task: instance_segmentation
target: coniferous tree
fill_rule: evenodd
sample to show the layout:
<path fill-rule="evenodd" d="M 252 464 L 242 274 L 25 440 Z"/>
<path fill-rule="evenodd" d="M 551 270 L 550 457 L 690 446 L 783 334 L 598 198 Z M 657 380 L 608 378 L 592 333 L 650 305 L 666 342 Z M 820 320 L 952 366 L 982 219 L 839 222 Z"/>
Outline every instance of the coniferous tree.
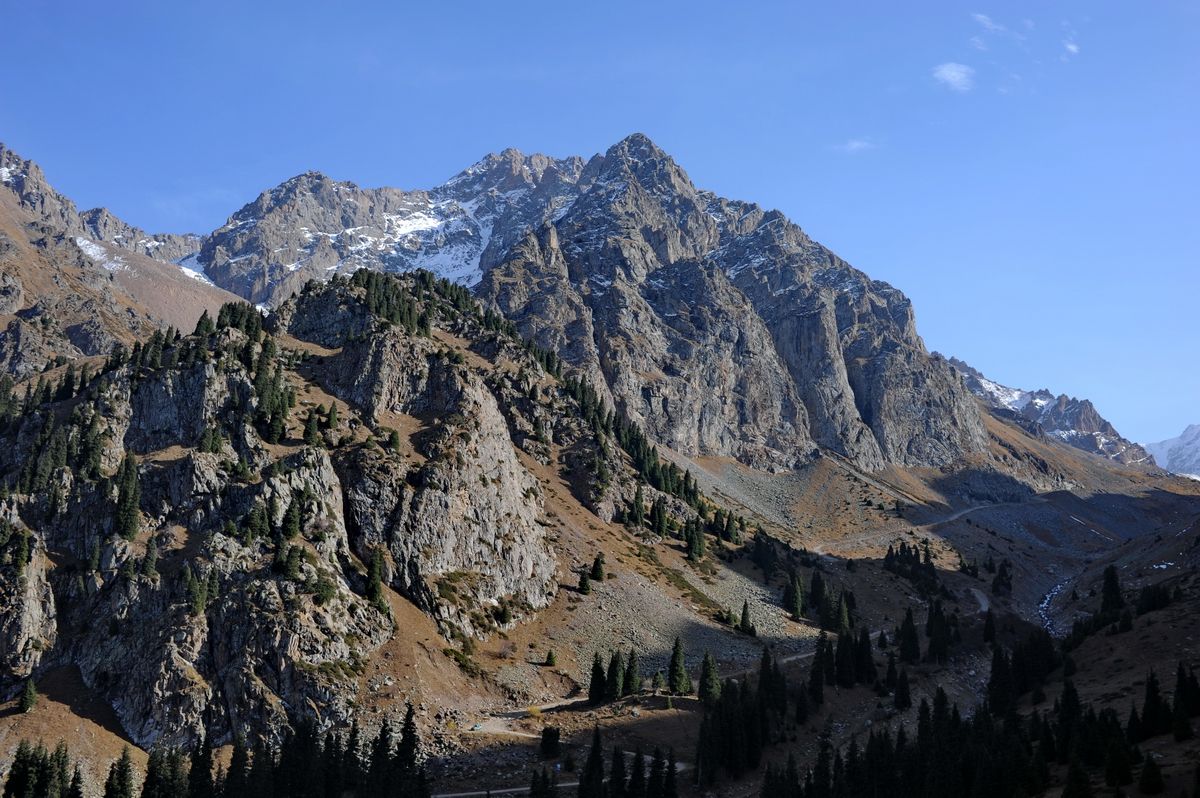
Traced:
<path fill-rule="evenodd" d="M 672 694 L 681 695 L 690 694 L 693 690 L 692 681 L 687 671 L 682 640 L 676 636 L 674 643 L 668 671 L 668 689 Z"/>
<path fill-rule="evenodd" d="M 1145 795 L 1154 795 L 1161 794 L 1165 787 L 1160 767 L 1152 755 L 1146 755 L 1138 783 L 1139 791 Z"/>
<path fill-rule="evenodd" d="M 625 770 L 625 755 L 623 749 L 619 746 L 614 745 L 608 780 L 606 786 L 606 798 L 626 798 L 627 782 Z"/>
<path fill-rule="evenodd" d="M 133 767 L 131 756 L 128 747 L 124 747 L 119 759 L 111 765 L 105 784 L 103 794 L 104 798 L 134 798 Z"/>
<path fill-rule="evenodd" d="M 710 653 L 706 652 L 703 658 L 699 680 L 698 696 L 704 704 L 712 706 L 720 698 L 721 682 L 715 660 Z"/>
<path fill-rule="evenodd" d="M 581 570 L 579 573 L 578 592 L 583 595 L 589 595 L 591 591 L 591 581 L 589 573 L 587 570 Z"/>
<path fill-rule="evenodd" d="M 985 643 L 991 643 L 995 641 L 995 630 L 994 617 L 990 608 L 986 611 L 983 632 L 983 639 Z"/>
<path fill-rule="evenodd" d="M 1101 600 L 1101 614 L 1107 617 L 1113 616 L 1124 607 L 1124 603 L 1117 570 L 1114 565 L 1110 565 L 1104 570 Z"/>
<path fill-rule="evenodd" d="M 213 750 L 207 737 L 193 750 L 187 781 L 187 792 L 188 798 L 213 798 L 215 793 L 213 779 Z"/>
<path fill-rule="evenodd" d="M 604 567 L 605 561 L 603 553 L 597 553 L 594 558 L 589 575 L 590 579 L 598 581 L 602 581 L 605 577 L 605 572 Z"/>
<path fill-rule="evenodd" d="M 619 700 L 624 693 L 624 662 L 620 651 L 614 651 L 611 655 L 606 673 L 604 698 L 609 702 Z"/>
<path fill-rule="evenodd" d="M 635 695 L 641 692 L 642 684 L 642 676 L 641 678 L 639 659 L 636 650 L 631 648 L 626 661 L 626 669 L 623 681 L 623 687 L 624 695 Z"/>
<path fill-rule="evenodd" d="M 118 496 L 114 520 L 116 533 L 128 540 L 134 539 L 138 534 L 140 523 L 140 503 L 141 491 L 137 463 L 133 455 L 127 451 L 118 473 Z"/>
<path fill-rule="evenodd" d="M 627 786 L 627 798 L 646 798 L 646 769 L 645 760 L 642 750 L 637 748 L 631 763 L 629 779 Z"/>
<path fill-rule="evenodd" d="M 580 775 L 577 798 L 605 798 L 604 771 L 604 762 L 602 745 L 599 727 L 595 726 L 593 732 L 593 736 L 591 746 L 583 770 Z"/>
<path fill-rule="evenodd" d="M 382 578 L 383 572 L 383 555 L 381 549 L 377 548 L 373 551 L 368 573 L 366 596 L 369 601 L 381 611 L 387 612 L 387 604 L 383 594 Z"/>
<path fill-rule="evenodd" d="M 38 698 L 38 694 L 32 677 L 26 679 L 19 703 L 18 709 L 21 713 L 26 714 L 32 711 L 36 706 Z"/>
<path fill-rule="evenodd" d="M 900 628 L 898 646 L 900 660 L 908 664 L 918 663 L 921 657 L 919 640 L 911 608 L 908 608 Z"/>
<path fill-rule="evenodd" d="M 901 670 L 897 679 L 894 697 L 894 705 L 897 710 L 904 711 L 912 707 L 912 702 L 909 681 L 907 670 Z"/>
<path fill-rule="evenodd" d="M 598 705 L 604 702 L 605 698 L 607 682 L 606 675 L 603 662 L 599 653 L 597 651 L 594 655 L 590 678 L 588 696 L 589 694 L 589 702 L 594 705 Z"/>
<path fill-rule="evenodd" d="M 1062 798 L 1091 798 L 1093 793 L 1088 775 L 1076 757 L 1072 758 L 1067 772 L 1066 781 L 1062 794 Z"/>

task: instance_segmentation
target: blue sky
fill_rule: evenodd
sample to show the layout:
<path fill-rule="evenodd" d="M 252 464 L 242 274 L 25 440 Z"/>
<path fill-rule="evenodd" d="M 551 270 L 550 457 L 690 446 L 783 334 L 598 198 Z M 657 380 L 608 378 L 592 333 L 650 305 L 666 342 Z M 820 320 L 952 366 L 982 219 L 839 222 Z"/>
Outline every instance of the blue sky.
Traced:
<path fill-rule="evenodd" d="M 105 3 L 1 2 L 6 32 L 0 54 L 0 140 L 43 165 L 53 183 L 84 206 L 106 205 L 131 222 L 153 230 L 209 231 L 262 190 L 308 168 L 367 185 L 429 187 L 499 148 L 590 156 L 635 130 L 650 134 L 702 187 L 783 210 L 816 238 L 874 277 L 889 281 L 911 296 L 928 347 L 961 357 L 1002 383 L 1087 396 L 1130 438 L 1158 441 L 1200 420 L 1197 314 L 1200 285 L 1200 6 L 1188 2 L 824 3 L 315 3 Z"/>

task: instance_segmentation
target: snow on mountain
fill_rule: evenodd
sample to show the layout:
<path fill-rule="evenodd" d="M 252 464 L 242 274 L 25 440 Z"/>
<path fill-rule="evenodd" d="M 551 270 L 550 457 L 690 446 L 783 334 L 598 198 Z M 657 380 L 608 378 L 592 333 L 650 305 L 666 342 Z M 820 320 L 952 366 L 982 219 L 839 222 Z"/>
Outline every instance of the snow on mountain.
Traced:
<path fill-rule="evenodd" d="M 563 212 L 579 194 L 577 183 L 584 163 L 578 158 L 557 159 L 509 150 L 487 157 L 432 190 L 405 191 L 393 188 L 367 189 L 314 172 L 299 175 L 266 192 L 234 214 L 227 223 L 206 239 L 197 260 L 208 277 L 255 302 L 276 303 L 311 279 L 324 279 L 366 268 L 400 272 L 421 268 L 468 287 L 479 283 L 484 269 L 498 261 L 524 232 Z"/>
<path fill-rule="evenodd" d="M 1171 472 L 1200 480 L 1200 424 L 1188 425 L 1180 436 L 1155 443 L 1146 444 L 1144 448 L 1152 455 L 1159 466 Z"/>
<path fill-rule="evenodd" d="M 1045 389 L 1032 391 L 1006 386 L 989 379 L 968 364 L 956 358 L 949 358 L 949 362 L 961 372 L 969 389 L 993 409 L 1008 412 L 1026 424 L 1066 444 L 1127 464 L 1150 464 L 1150 455 L 1146 449 L 1122 437 L 1112 425 L 1100 415 L 1089 400 L 1070 397 L 1065 394 L 1056 395 Z"/>

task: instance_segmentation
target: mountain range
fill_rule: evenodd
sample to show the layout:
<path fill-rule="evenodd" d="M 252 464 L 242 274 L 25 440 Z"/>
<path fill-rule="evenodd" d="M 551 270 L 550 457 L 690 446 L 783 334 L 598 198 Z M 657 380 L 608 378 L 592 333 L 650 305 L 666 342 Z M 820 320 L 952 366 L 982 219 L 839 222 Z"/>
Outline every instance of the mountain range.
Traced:
<path fill-rule="evenodd" d="M 1119 567 L 1129 603 L 1169 580 L 1180 615 L 1194 605 L 1200 484 L 1153 469 L 1150 452 L 1122 438 L 1088 401 L 1003 387 L 962 362 L 926 350 L 906 296 L 849 265 L 778 212 L 697 189 L 671 157 L 637 133 L 589 159 L 492 154 L 433 190 L 366 189 L 310 171 L 263 193 L 209 235 L 148 234 L 102 209 L 82 211 L 51 187 L 37 165 L 0 146 L 0 694 L 9 698 L 37 683 L 48 706 L 0 724 L 0 743 L 68 728 L 90 756 L 112 758 L 126 740 L 143 749 L 251 742 L 266 746 L 397 718 L 411 702 L 430 772 L 452 787 L 528 785 L 530 763 L 490 739 L 539 738 L 548 712 L 575 756 L 600 724 L 633 745 L 698 753 L 698 702 L 663 700 L 653 675 L 681 670 L 740 679 L 774 661 L 806 673 L 832 632 L 842 653 L 883 672 L 906 610 L 916 607 L 955 655 L 908 662 L 918 702 L 944 688 L 969 707 L 983 697 L 990 652 L 985 623 L 1010 648 L 1035 628 L 1058 634 L 1094 616 L 1106 566 Z M 828 726 L 840 746 L 871 722 L 905 724 L 916 712 L 881 710 L 885 685 L 841 675 L 835 706 L 855 722 Z M 590 675 L 629 660 L 636 653 L 631 702 L 613 710 L 582 697 Z M 816 720 L 780 735 L 819 750 Z M 1108 684 L 1087 686 L 1100 701 L 1119 695 Z M 1163 456 L 1190 450 L 1191 430 Z"/>

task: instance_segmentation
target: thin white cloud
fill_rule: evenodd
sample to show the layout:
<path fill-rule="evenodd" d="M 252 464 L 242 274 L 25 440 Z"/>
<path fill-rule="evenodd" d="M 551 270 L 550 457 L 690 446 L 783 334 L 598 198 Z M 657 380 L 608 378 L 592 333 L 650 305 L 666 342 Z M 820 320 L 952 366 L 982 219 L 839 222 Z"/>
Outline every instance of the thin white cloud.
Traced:
<path fill-rule="evenodd" d="M 987 51 L 988 49 L 987 43 L 979 36 L 974 36 L 968 41 L 976 50 L 983 51 Z"/>
<path fill-rule="evenodd" d="M 1071 40 L 1063 40 L 1063 46 L 1067 53 L 1071 55 L 1076 55 L 1080 52 L 1080 48 L 1078 44 Z"/>
<path fill-rule="evenodd" d="M 933 78 L 955 92 L 964 93 L 969 92 L 974 86 L 975 70 L 969 66 L 954 62 L 947 62 L 933 68 L 932 72 Z"/>
<path fill-rule="evenodd" d="M 995 21 L 986 14 L 978 13 L 973 13 L 972 18 L 989 33 L 1003 33 L 1008 30 L 1005 26 Z"/>
<path fill-rule="evenodd" d="M 848 154 L 856 154 L 877 148 L 876 143 L 869 137 L 861 137 L 859 138 L 851 138 L 844 142 L 834 146 L 835 150 Z"/>

